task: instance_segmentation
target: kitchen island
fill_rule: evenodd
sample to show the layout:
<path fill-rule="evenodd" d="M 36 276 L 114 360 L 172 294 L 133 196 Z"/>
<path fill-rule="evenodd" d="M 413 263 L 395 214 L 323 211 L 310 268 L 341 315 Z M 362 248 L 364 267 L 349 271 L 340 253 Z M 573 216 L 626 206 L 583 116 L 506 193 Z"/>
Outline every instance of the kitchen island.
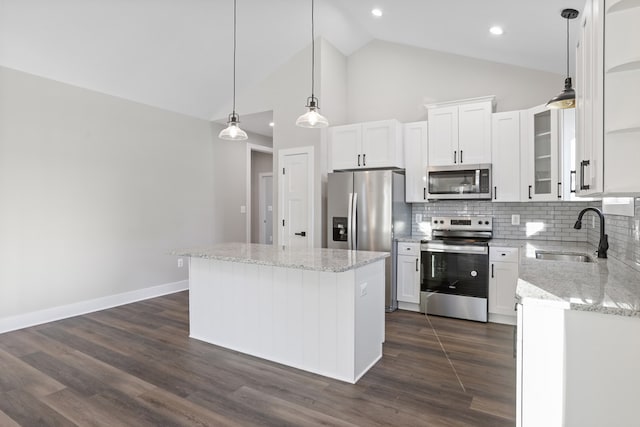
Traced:
<path fill-rule="evenodd" d="M 307 371 L 355 384 L 382 356 L 382 344 L 384 340 L 384 315 L 385 259 L 390 253 L 312 248 L 283 248 L 269 245 L 228 243 L 205 248 L 174 251 L 174 255 L 189 257 L 190 317 L 190 336 L 196 339 Z"/>

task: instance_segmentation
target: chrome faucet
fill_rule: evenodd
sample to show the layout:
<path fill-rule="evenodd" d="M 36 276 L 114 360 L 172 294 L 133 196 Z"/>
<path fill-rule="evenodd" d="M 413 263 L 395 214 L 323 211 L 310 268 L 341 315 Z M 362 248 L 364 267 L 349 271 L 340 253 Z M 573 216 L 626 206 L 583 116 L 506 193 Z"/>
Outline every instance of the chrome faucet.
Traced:
<path fill-rule="evenodd" d="M 608 240 L 608 236 L 605 232 L 605 219 L 603 213 L 599 209 L 591 207 L 587 207 L 579 213 L 578 219 L 574 225 L 574 229 L 582 229 L 582 219 L 584 214 L 588 211 L 592 211 L 596 213 L 599 217 L 600 221 L 600 239 L 598 245 L 597 253 L 598 258 L 607 258 L 607 251 L 609 247 Z"/>

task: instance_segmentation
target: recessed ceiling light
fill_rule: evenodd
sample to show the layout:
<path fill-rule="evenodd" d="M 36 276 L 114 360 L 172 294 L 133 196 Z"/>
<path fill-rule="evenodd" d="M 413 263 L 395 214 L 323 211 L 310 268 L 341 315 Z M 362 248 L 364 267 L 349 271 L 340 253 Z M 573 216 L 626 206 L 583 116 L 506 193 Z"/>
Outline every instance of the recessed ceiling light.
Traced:
<path fill-rule="evenodd" d="M 269 125 L 270 127 L 274 127 L 274 122 L 270 122 Z"/>
<path fill-rule="evenodd" d="M 383 14 L 382 10 L 378 8 L 375 8 L 371 10 L 371 14 L 376 17 L 381 17 Z"/>
<path fill-rule="evenodd" d="M 490 33 L 494 35 L 502 35 L 504 32 L 503 28 L 499 26 L 492 26 L 489 30 Z"/>

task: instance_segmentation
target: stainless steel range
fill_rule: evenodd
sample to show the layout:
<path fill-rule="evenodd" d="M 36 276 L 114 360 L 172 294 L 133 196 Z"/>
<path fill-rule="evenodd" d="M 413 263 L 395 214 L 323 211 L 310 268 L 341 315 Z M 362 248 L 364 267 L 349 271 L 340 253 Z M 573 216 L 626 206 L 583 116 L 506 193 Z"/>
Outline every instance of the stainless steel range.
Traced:
<path fill-rule="evenodd" d="M 429 314 L 486 322 L 488 305 L 489 265 L 489 253 L 488 242 L 492 236 L 492 217 L 480 216 L 469 217 L 433 217 L 431 222 L 432 238 L 421 242 L 421 297 L 420 304 L 421 310 Z"/>

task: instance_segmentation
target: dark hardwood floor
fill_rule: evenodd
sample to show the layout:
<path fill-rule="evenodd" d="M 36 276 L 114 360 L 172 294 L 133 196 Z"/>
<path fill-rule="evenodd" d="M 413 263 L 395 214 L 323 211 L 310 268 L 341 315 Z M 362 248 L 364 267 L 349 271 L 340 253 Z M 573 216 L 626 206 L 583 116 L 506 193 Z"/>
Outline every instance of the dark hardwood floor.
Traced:
<path fill-rule="evenodd" d="M 513 426 L 515 422 L 515 361 L 512 356 L 513 327 L 463 321 L 400 311 L 387 315 L 384 357 L 355 386 L 265 361 L 188 338 L 188 293 L 175 294 L 0 335 L 0 426 L 197 426 L 242 425 L 306 426 L 311 425 L 406 426 Z"/>

